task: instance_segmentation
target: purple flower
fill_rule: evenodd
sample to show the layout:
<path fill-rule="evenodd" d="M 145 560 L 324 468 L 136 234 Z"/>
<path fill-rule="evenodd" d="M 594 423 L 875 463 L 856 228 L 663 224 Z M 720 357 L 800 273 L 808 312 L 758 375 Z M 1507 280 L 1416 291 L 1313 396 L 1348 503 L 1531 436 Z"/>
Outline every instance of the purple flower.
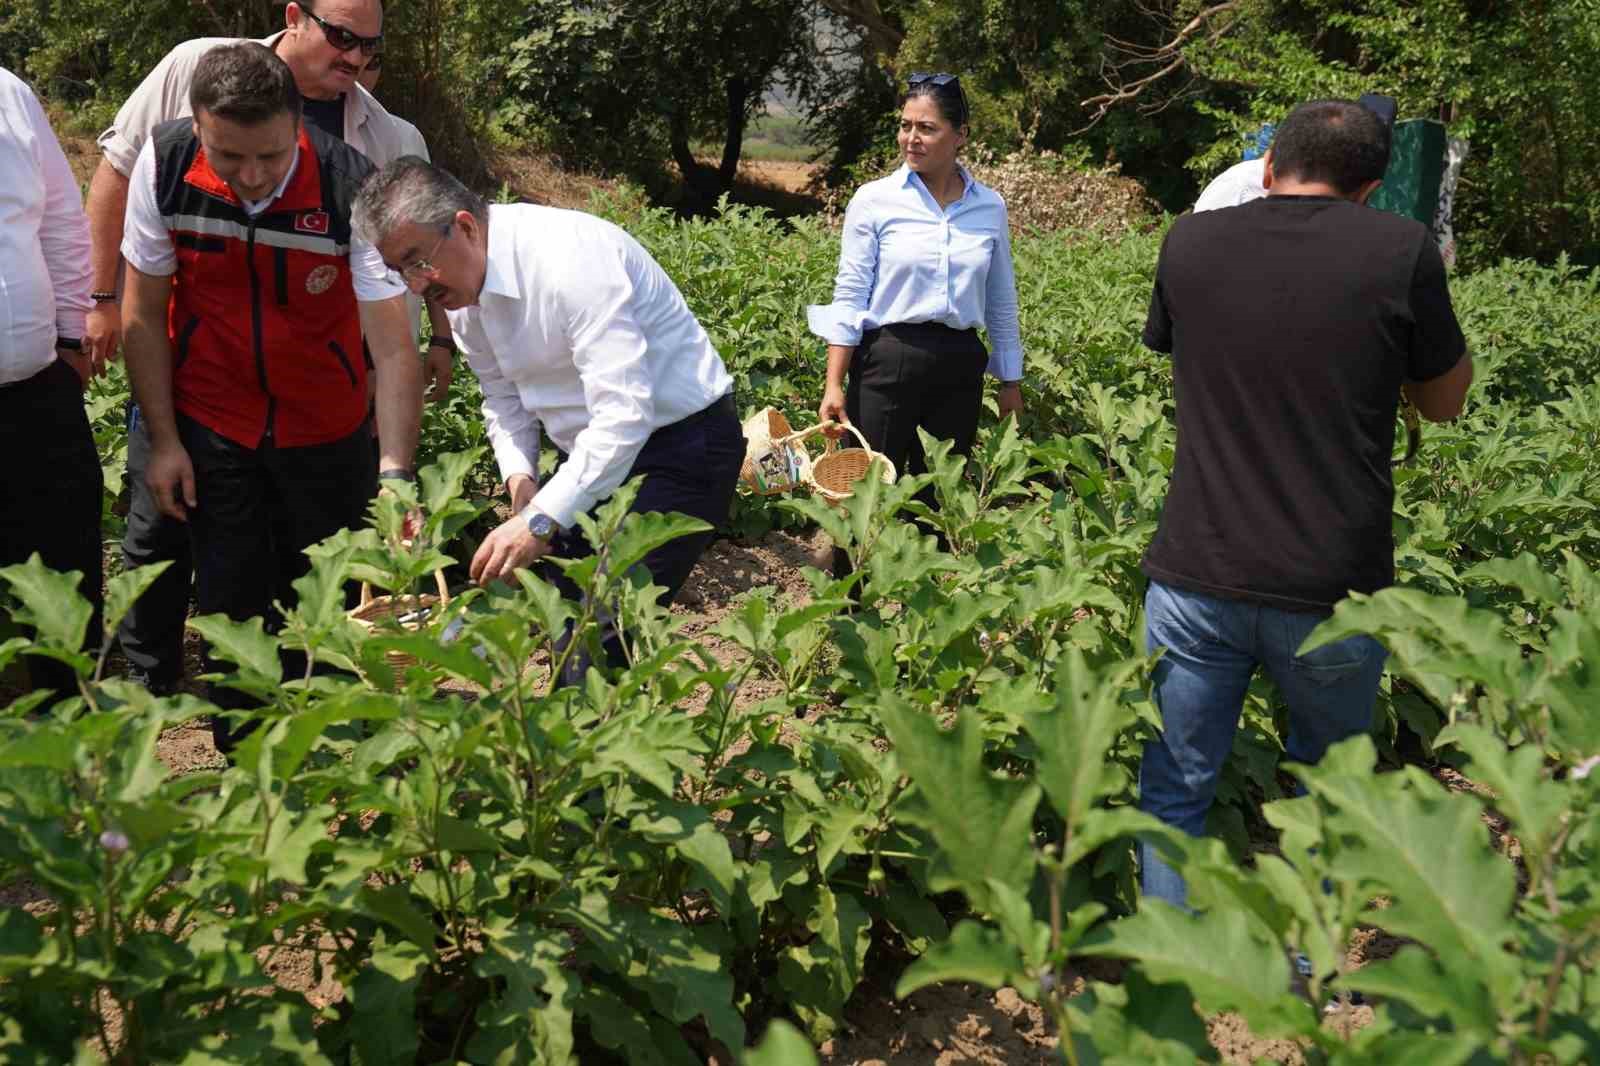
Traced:
<path fill-rule="evenodd" d="M 120 830 L 108 829 L 100 834 L 99 839 L 100 846 L 114 855 L 119 855 L 128 850 L 130 846 L 129 838 Z"/>

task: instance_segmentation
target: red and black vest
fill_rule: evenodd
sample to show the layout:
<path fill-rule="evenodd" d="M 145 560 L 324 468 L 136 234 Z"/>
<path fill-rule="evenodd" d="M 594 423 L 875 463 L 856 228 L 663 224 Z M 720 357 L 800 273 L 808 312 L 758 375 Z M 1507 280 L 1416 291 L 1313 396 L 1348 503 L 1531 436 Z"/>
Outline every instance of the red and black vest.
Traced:
<path fill-rule="evenodd" d="M 306 446 L 338 440 L 358 430 L 367 415 L 366 376 L 358 309 L 349 261 L 351 204 L 361 181 L 373 168 L 364 155 L 340 141 L 302 123 L 295 171 L 283 192 L 263 213 L 250 217 L 229 186 L 211 168 L 188 117 L 158 126 L 153 132 L 158 206 L 174 242 L 178 262 L 169 311 L 175 409 L 242 446 Z"/>

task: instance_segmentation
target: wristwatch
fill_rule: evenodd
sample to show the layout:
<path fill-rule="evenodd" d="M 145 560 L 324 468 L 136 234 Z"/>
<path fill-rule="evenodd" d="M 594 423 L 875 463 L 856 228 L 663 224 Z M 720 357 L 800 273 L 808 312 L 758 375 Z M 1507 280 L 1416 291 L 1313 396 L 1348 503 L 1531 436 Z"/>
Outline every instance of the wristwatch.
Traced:
<path fill-rule="evenodd" d="M 429 341 L 428 347 L 435 347 L 443 349 L 449 352 L 453 356 L 458 353 L 458 348 L 452 338 L 448 337 L 433 336 Z"/>
<path fill-rule="evenodd" d="M 557 523 L 548 515 L 531 507 L 524 515 L 529 531 L 534 537 L 551 543 L 559 530 Z"/>
<path fill-rule="evenodd" d="M 1002 379 L 999 383 L 1001 387 L 1020 387 L 1023 383 L 1024 379 L 1020 378 L 1007 380 Z"/>

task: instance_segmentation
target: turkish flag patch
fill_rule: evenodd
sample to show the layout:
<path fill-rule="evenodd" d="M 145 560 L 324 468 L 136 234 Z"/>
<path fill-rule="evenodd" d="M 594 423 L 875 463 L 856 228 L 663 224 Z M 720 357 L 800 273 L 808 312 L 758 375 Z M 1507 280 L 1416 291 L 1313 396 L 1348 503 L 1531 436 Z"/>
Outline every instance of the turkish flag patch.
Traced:
<path fill-rule="evenodd" d="M 327 213 L 321 210 L 301 213 L 297 215 L 294 223 L 296 231 L 324 235 L 328 233 L 330 228 L 330 219 Z"/>

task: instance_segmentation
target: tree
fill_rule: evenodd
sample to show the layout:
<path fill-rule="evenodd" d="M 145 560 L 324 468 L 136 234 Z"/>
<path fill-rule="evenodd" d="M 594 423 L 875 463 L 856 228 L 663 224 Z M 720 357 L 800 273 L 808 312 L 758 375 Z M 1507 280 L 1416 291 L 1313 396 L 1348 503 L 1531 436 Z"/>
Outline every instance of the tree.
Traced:
<path fill-rule="evenodd" d="M 782 72 L 805 67 L 811 46 L 800 0 L 665 0 L 646 5 L 624 0 L 599 0 L 578 7 L 563 0 L 534 0 L 524 21 L 525 34 L 514 46 L 507 70 L 514 100 L 565 155 L 624 170 L 650 166 L 670 155 L 693 190 L 710 200 L 733 185 L 746 126 Z M 716 165 L 701 164 L 692 146 L 709 139 L 721 147 Z"/>

